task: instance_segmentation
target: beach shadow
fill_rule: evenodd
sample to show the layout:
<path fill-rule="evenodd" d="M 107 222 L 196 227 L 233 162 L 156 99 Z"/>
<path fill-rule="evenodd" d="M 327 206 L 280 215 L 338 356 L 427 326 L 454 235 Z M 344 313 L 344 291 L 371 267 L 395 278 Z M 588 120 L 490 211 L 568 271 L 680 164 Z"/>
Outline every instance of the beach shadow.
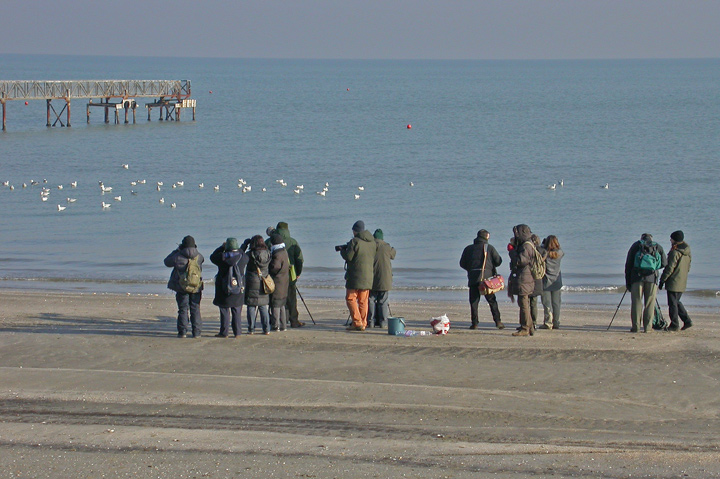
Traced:
<path fill-rule="evenodd" d="M 175 324 L 176 318 L 167 316 L 157 316 L 153 319 L 130 321 L 120 318 L 83 318 L 53 313 L 43 313 L 28 318 L 27 322 L 37 322 L 37 324 L 30 324 L 14 326 L 10 325 L 0 327 L 0 332 L 13 332 L 51 334 L 86 334 L 155 337 L 169 336 L 176 334 Z"/>

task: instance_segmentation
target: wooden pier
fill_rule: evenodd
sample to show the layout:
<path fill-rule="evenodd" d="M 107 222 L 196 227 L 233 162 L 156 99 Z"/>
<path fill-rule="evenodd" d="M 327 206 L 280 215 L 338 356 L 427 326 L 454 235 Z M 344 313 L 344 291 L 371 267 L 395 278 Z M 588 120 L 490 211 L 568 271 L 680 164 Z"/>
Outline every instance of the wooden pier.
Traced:
<path fill-rule="evenodd" d="M 6 103 L 15 100 L 23 101 L 36 100 L 45 100 L 47 112 L 46 126 L 71 126 L 71 99 L 90 99 L 86 106 L 87 121 L 89 124 L 91 108 L 99 107 L 104 109 L 104 123 L 110 123 L 110 111 L 114 111 L 114 120 L 117 125 L 120 121 L 120 110 L 124 110 L 124 123 L 129 123 L 129 112 L 132 112 L 132 123 L 136 121 L 137 98 L 154 98 L 154 101 L 145 104 L 148 114 L 148 122 L 152 108 L 160 108 L 160 121 L 180 121 L 182 109 L 191 109 L 193 122 L 195 118 L 196 100 L 191 99 L 191 80 L 98 80 L 76 81 L 0 81 L 0 103 L 2 107 L 2 131 L 6 131 Z M 58 112 L 53 105 L 52 100 L 64 100 L 63 108 Z M 63 122 L 63 113 L 65 113 L 65 122 Z"/>

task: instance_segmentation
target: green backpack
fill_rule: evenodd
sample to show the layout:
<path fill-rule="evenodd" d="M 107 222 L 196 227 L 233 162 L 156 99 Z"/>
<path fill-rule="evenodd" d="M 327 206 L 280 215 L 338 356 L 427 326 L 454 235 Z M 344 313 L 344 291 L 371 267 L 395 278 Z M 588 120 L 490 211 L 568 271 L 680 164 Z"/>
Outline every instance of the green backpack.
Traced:
<path fill-rule="evenodd" d="M 179 275 L 179 282 L 181 289 L 188 293 L 196 293 L 200 290 L 202 285 L 201 270 L 200 266 L 198 262 L 198 258 L 197 256 L 193 258 L 189 258 L 185 271 Z"/>
<path fill-rule="evenodd" d="M 526 240 L 525 244 L 529 245 L 532 249 L 533 253 L 533 257 L 530 264 L 530 269 L 533 279 L 537 280 L 541 279 L 545 276 L 546 272 L 546 265 L 545 258 L 541 255 L 532 242 Z"/>

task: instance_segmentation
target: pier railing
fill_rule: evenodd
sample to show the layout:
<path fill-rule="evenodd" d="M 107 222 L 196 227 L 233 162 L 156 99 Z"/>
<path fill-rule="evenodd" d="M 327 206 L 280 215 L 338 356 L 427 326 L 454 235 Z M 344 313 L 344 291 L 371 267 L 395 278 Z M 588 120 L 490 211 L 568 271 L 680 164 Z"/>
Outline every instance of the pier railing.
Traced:
<path fill-rule="evenodd" d="M 97 98 L 173 97 L 179 99 L 188 98 L 191 94 L 191 85 L 190 80 L 95 80 L 73 81 L 0 81 L 0 97 L 4 100 L 19 100 Z"/>

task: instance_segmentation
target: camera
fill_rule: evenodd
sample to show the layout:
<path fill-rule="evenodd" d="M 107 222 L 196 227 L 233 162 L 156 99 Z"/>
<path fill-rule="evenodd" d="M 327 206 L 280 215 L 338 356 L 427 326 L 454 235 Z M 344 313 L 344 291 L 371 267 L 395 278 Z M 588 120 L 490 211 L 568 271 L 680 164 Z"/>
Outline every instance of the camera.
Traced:
<path fill-rule="evenodd" d="M 346 248 L 347 245 L 338 245 L 336 246 L 335 247 L 335 251 L 338 252 L 339 252 Z"/>

